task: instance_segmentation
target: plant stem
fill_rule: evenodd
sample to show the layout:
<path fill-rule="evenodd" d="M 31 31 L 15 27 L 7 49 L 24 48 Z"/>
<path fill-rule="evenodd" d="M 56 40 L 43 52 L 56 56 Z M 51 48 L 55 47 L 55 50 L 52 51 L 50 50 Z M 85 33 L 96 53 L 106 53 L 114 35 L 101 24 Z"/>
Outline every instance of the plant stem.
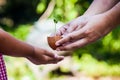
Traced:
<path fill-rule="evenodd" d="M 56 35 L 56 22 L 55 24 L 55 37 Z"/>
<path fill-rule="evenodd" d="M 56 26 L 58 22 L 55 18 L 54 20 L 55 26 L 55 34 L 56 32 Z"/>

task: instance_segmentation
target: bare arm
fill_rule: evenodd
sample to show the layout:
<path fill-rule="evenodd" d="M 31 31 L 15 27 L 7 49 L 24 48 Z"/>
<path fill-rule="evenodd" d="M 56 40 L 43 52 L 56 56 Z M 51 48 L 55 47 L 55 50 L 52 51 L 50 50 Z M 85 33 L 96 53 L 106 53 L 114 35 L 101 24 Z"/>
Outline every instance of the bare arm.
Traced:
<path fill-rule="evenodd" d="M 54 54 L 53 53 L 43 49 L 36 47 L 34 47 L 26 43 L 16 39 L 6 32 L 1 29 L 0 30 L 0 53 L 3 53 L 1 54 L 6 55 L 18 57 L 24 57 L 28 59 L 33 63 L 38 65 L 39 64 L 45 64 L 56 63 L 62 60 L 63 58 L 64 57 L 60 57 Z"/>
<path fill-rule="evenodd" d="M 0 30 L 0 52 L 2 52 L 2 54 L 7 55 L 15 56 L 22 57 L 28 56 L 33 54 L 34 50 L 33 47 L 28 44 L 25 43 L 14 38 L 6 32 L 2 30 Z"/>
<path fill-rule="evenodd" d="M 90 6 L 84 14 L 85 15 L 90 15 L 88 16 L 99 14 L 107 11 L 117 4 L 119 1 L 120 0 L 94 0 Z"/>
<path fill-rule="evenodd" d="M 113 21 L 113 25 L 119 25 L 120 23 L 120 0 L 113 8 L 105 13 L 105 14 L 111 21 L 112 23 Z"/>
<path fill-rule="evenodd" d="M 107 11 L 104 13 L 96 15 L 91 18 L 88 19 L 86 23 L 85 25 L 84 23 L 84 27 L 80 28 L 75 31 L 71 33 L 70 33 L 57 42 L 56 41 L 56 45 L 61 46 L 56 49 L 59 50 L 70 50 L 79 48 L 96 41 L 107 34 L 120 24 L 120 2 L 118 2 L 115 6 L 108 11 Z"/>
<path fill-rule="evenodd" d="M 77 27 L 81 28 L 83 26 L 85 26 L 83 25 L 87 22 L 86 21 L 88 18 L 93 16 L 99 14 L 103 13 L 109 10 L 116 5 L 119 1 L 120 0 L 93 0 L 92 4 L 90 6 L 85 13 L 81 16 L 69 22 L 63 26 L 57 31 L 56 35 L 65 35 L 72 32 L 76 30 L 76 28 L 79 28 Z"/>

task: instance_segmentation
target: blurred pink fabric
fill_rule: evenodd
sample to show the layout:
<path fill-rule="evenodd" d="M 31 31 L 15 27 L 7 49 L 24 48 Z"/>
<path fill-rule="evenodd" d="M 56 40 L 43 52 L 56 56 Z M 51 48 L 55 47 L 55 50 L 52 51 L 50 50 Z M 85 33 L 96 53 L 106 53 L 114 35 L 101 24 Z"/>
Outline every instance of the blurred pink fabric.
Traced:
<path fill-rule="evenodd" d="M 6 68 L 3 58 L 2 54 L 0 54 L 0 80 L 8 80 L 7 77 Z"/>

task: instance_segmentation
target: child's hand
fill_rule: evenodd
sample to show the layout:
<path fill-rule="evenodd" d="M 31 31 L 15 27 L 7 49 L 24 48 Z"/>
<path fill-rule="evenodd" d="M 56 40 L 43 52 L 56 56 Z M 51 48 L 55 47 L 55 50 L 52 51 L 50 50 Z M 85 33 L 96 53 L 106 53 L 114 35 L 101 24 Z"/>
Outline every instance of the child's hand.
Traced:
<path fill-rule="evenodd" d="M 62 60 L 63 60 L 64 57 L 63 56 L 59 56 L 54 54 L 53 53 L 43 49 L 35 47 L 34 50 L 34 54 L 28 57 L 27 58 L 33 63 L 37 65 L 43 64 L 47 64 L 56 63 Z"/>

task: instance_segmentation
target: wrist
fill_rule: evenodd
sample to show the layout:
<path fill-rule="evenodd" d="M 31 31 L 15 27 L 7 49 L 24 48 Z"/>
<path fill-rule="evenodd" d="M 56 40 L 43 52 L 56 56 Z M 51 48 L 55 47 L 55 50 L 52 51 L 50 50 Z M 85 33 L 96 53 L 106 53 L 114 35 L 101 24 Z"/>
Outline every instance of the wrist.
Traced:
<path fill-rule="evenodd" d="M 84 14 L 84 15 L 91 16 L 98 14 L 104 13 L 105 12 L 109 10 L 119 2 L 119 0 L 94 0 L 90 6 L 86 11 Z"/>
<path fill-rule="evenodd" d="M 119 3 L 115 5 L 112 9 L 106 12 L 105 14 L 107 17 L 111 22 L 112 23 L 114 23 L 112 24 L 116 26 L 120 24 L 120 19 L 119 21 L 120 15 L 120 10 L 119 12 L 120 6 L 120 1 Z"/>
<path fill-rule="evenodd" d="M 24 56 L 26 58 L 30 58 L 35 56 L 35 47 L 31 46 L 31 52 Z"/>

